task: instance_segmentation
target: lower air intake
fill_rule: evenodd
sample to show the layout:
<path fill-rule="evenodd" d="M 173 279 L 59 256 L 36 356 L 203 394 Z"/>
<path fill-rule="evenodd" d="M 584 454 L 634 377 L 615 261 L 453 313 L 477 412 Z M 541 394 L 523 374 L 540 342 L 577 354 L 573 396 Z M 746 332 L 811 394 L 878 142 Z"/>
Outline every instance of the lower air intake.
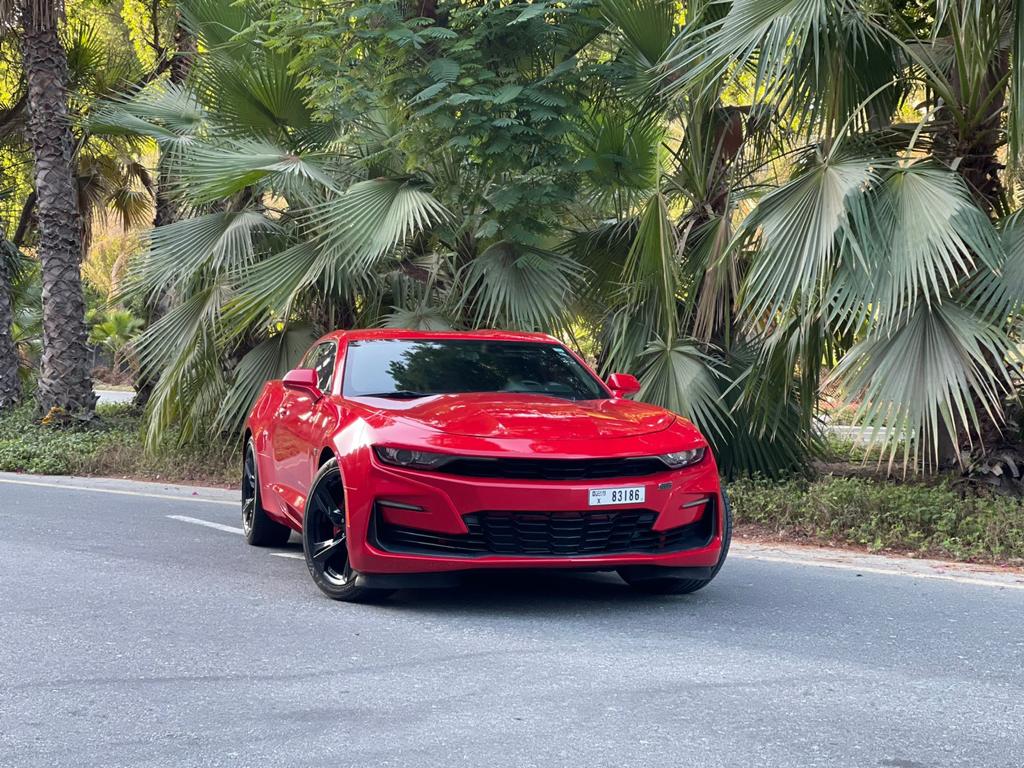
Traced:
<path fill-rule="evenodd" d="M 410 553 L 467 556 L 500 555 L 538 557 L 583 556 L 636 553 L 664 553 L 698 548 L 708 544 L 714 534 L 714 503 L 709 501 L 701 518 L 693 523 L 664 531 L 652 530 L 657 515 L 653 510 L 635 509 L 611 511 L 536 512 L 518 511 L 483 511 L 465 515 L 463 519 L 469 531 L 464 535 L 441 534 L 419 529 L 390 525 L 378 513 L 375 522 L 377 544 L 387 551 Z"/>

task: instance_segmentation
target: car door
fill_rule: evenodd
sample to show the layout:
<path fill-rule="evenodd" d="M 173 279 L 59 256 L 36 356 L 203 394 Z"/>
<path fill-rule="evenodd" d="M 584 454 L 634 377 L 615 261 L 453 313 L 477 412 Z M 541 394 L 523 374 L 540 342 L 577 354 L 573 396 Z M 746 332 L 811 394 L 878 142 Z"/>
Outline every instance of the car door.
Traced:
<path fill-rule="evenodd" d="M 306 496 L 323 442 L 327 424 L 324 415 L 332 391 L 337 358 L 337 342 L 332 340 L 315 345 L 302 360 L 300 367 L 316 370 L 320 394 L 300 389 L 287 389 L 275 416 L 272 436 L 275 489 L 286 505 L 282 512 L 300 524 Z"/>

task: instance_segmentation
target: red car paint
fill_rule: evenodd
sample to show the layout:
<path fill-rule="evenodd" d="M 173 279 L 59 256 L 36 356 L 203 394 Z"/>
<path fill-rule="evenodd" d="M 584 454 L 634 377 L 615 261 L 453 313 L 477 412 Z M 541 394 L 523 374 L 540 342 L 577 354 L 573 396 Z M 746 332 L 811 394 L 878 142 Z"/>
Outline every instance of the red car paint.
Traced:
<path fill-rule="evenodd" d="M 561 345 L 547 335 L 512 332 L 423 332 L 400 330 L 361 330 L 332 332 L 316 343 L 336 343 L 335 368 L 324 393 L 319 393 L 309 372 L 300 370 L 265 385 L 250 414 L 246 428 L 256 447 L 262 505 L 270 517 L 300 532 L 304 506 L 312 478 L 324 460 L 336 456 L 342 474 L 349 556 L 353 568 L 364 574 L 404 574 L 499 568 L 572 568 L 602 570 L 627 566 L 710 567 L 718 563 L 722 549 L 723 505 L 716 465 L 709 449 L 697 465 L 637 477 L 577 480 L 529 480 L 461 476 L 434 470 L 405 469 L 384 464 L 373 451 L 374 444 L 475 457 L 573 459 L 649 457 L 708 445 L 694 425 L 664 409 L 614 396 L 603 383 L 607 399 L 574 401 L 542 395 L 503 393 L 439 395 L 407 400 L 342 396 L 347 344 L 355 340 L 487 339 Z M 691 523 L 705 511 L 701 499 L 711 499 L 715 522 L 710 539 L 697 547 L 679 551 L 624 553 L 578 556 L 489 554 L 473 556 L 385 551 L 371 537 L 371 521 L 376 511 L 383 523 L 440 534 L 463 535 L 468 531 L 463 516 L 483 510 L 555 513 L 568 511 L 601 513 L 642 507 L 658 514 L 651 528 L 661 533 Z M 590 489 L 644 485 L 647 499 L 641 504 L 587 507 Z M 631 377 L 623 377 L 611 383 L 626 387 Z"/>

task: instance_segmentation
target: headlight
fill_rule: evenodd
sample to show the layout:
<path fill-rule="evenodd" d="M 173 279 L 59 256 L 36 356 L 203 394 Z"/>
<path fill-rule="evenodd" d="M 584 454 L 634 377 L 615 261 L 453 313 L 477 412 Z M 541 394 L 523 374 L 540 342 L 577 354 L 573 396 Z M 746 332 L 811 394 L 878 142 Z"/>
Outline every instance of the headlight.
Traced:
<path fill-rule="evenodd" d="M 658 458 L 671 468 L 676 469 L 696 464 L 702 460 L 705 454 L 706 449 L 702 447 L 660 455 Z"/>
<path fill-rule="evenodd" d="M 384 446 L 373 446 L 377 457 L 384 463 L 395 466 L 417 469 L 435 469 L 447 463 L 455 458 L 454 456 L 409 449 Z"/>

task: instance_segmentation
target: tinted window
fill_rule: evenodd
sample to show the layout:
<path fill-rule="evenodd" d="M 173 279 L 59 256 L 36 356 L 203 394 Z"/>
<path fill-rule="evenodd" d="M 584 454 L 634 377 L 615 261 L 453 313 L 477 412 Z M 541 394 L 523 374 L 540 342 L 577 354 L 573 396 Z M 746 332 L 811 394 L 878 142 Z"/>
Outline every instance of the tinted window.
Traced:
<path fill-rule="evenodd" d="M 554 344 L 467 339 L 421 341 L 397 340 L 355 341 L 348 344 L 343 392 L 348 396 L 410 396 L 478 392 L 504 392 L 535 393 L 570 399 L 600 399 L 608 396 L 595 378 L 564 348 Z"/>
<path fill-rule="evenodd" d="M 336 358 L 336 344 L 332 342 L 327 342 L 316 346 L 307 352 L 301 363 L 301 367 L 315 370 L 318 377 L 318 387 L 323 392 L 329 392 L 333 375 Z"/>

